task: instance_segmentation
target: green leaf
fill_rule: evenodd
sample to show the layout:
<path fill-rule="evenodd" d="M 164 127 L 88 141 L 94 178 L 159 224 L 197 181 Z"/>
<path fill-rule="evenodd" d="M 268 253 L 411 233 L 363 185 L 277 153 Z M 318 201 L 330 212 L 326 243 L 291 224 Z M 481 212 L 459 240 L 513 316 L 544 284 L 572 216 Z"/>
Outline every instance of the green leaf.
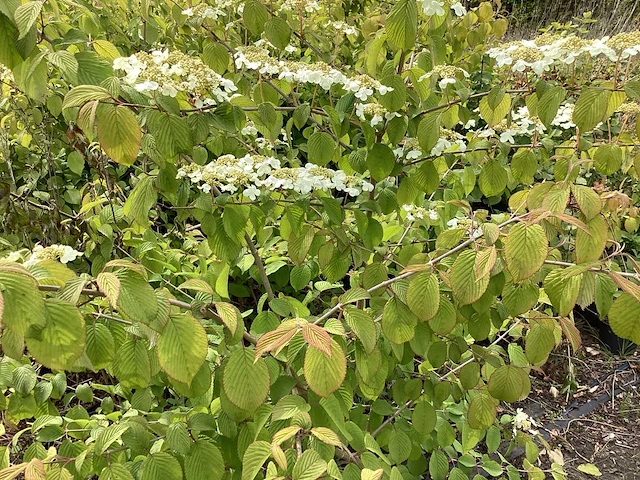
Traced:
<path fill-rule="evenodd" d="M 204 44 L 203 50 L 202 59 L 210 68 L 222 75 L 228 68 L 230 60 L 230 56 L 228 51 L 221 43 L 210 41 Z"/>
<path fill-rule="evenodd" d="M 445 453 L 444 453 L 439 449 L 435 449 L 431 454 L 429 461 L 429 473 L 432 480 L 445 480 L 449 471 L 449 461 Z"/>
<path fill-rule="evenodd" d="M 487 289 L 490 279 L 488 275 L 480 279 L 476 277 L 475 266 L 477 254 L 474 250 L 467 250 L 459 255 L 453 265 L 450 276 L 451 286 L 455 299 L 462 305 L 466 305 L 474 302 L 480 298 Z"/>
<path fill-rule="evenodd" d="M 94 369 L 97 370 L 107 367 L 115 357 L 115 344 L 113 336 L 111 332 L 106 326 L 101 323 L 95 323 L 87 326 L 87 334 L 85 351 L 92 364 Z"/>
<path fill-rule="evenodd" d="M 120 293 L 118 297 L 118 308 L 120 312 L 125 314 L 130 319 L 146 324 L 150 324 L 156 317 L 158 310 L 158 300 L 154 290 L 138 272 L 127 269 L 121 269 L 116 272 L 117 277 L 120 282 Z"/>
<path fill-rule="evenodd" d="M 456 309 L 453 304 L 445 294 L 440 295 L 439 308 L 435 316 L 429 320 L 429 325 L 434 332 L 440 335 L 444 336 L 450 333 L 455 327 L 457 320 Z"/>
<path fill-rule="evenodd" d="M 118 308 L 118 298 L 120 295 L 120 281 L 113 272 L 100 272 L 96 278 L 96 283 L 98 284 L 98 288 L 105 296 L 113 308 Z"/>
<path fill-rule="evenodd" d="M 640 302 L 629 293 L 623 292 L 613 303 L 609 311 L 609 323 L 615 334 L 623 338 L 631 340 L 635 343 L 640 344 Z"/>
<path fill-rule="evenodd" d="M 555 118 L 559 108 L 566 95 L 566 91 L 560 86 L 550 87 L 540 98 L 538 105 L 538 116 L 547 129 L 551 129 L 551 123 Z"/>
<path fill-rule="evenodd" d="M 185 480 L 222 480 L 225 469 L 223 457 L 219 449 L 209 441 L 203 440 L 197 440 L 191 447 L 189 453 L 185 457 L 184 462 Z"/>
<path fill-rule="evenodd" d="M 437 420 L 436 412 L 432 404 L 426 400 L 419 400 L 415 406 L 412 415 L 412 423 L 414 428 L 421 436 L 421 438 L 426 438 L 435 428 Z"/>
<path fill-rule="evenodd" d="M 303 369 L 305 378 L 311 390 L 320 396 L 327 397 L 341 386 L 346 374 L 346 359 L 341 346 L 333 339 L 331 341 L 331 356 L 312 346 L 308 346 L 305 356 Z"/>
<path fill-rule="evenodd" d="M 114 74 L 111 62 L 99 57 L 96 53 L 89 51 L 83 51 L 75 53 L 75 58 L 78 64 L 77 75 L 79 84 L 101 85 L 107 78 L 111 78 Z"/>
<path fill-rule="evenodd" d="M 172 158 L 176 157 L 179 153 L 190 154 L 193 147 L 193 138 L 191 128 L 184 118 L 168 113 L 154 111 L 150 117 L 148 123 L 149 130 L 155 139 L 158 150 L 167 157 Z"/>
<path fill-rule="evenodd" d="M 394 296 L 394 297 L 387 301 L 384 307 L 381 324 L 385 337 L 395 344 L 401 344 L 409 341 L 415 336 L 415 328 L 418 322 L 418 318 L 414 314 L 401 300 Z"/>
<path fill-rule="evenodd" d="M 574 197 L 580 209 L 588 222 L 601 212 L 602 206 L 600 196 L 590 187 L 572 184 L 571 189 Z"/>
<path fill-rule="evenodd" d="M 555 338 L 552 330 L 546 325 L 539 323 L 535 323 L 528 332 L 525 341 L 525 352 L 530 364 L 539 366 L 545 363 L 551 351 L 555 345 Z"/>
<path fill-rule="evenodd" d="M 134 388 L 145 388 L 149 386 L 151 375 L 151 368 L 147 344 L 143 339 L 129 338 L 119 347 L 113 365 L 115 375 L 118 379 L 125 387 Z"/>
<path fill-rule="evenodd" d="M 277 48 L 283 50 L 289 43 L 291 36 L 291 29 L 285 20 L 279 17 L 271 17 L 264 25 L 264 30 L 266 38 Z"/>
<path fill-rule="evenodd" d="M 321 476 L 327 470 L 327 464 L 315 450 L 310 449 L 303 452 L 301 456 L 297 460 L 292 471 L 292 480 L 314 480 Z"/>
<path fill-rule="evenodd" d="M 608 103 L 609 91 L 602 89 L 590 88 L 582 89 L 582 93 L 576 102 L 572 117 L 573 121 L 577 126 L 581 132 L 585 133 L 594 129 L 598 123 L 602 121 L 607 109 Z"/>
<path fill-rule="evenodd" d="M 506 169 L 502 166 L 498 160 L 493 159 L 488 161 L 483 167 L 478 178 L 478 185 L 483 194 L 487 197 L 490 197 L 502 194 L 507 186 L 508 176 Z"/>
<path fill-rule="evenodd" d="M 418 139 L 420 147 L 423 149 L 424 153 L 428 155 L 436 144 L 440 136 L 441 121 L 442 115 L 436 112 L 432 112 L 424 115 L 418 126 Z"/>
<path fill-rule="evenodd" d="M 98 109 L 96 114 L 98 138 L 102 147 L 107 154 L 118 163 L 126 165 L 131 165 L 136 160 L 140 146 L 142 135 L 140 126 L 135 115 L 128 107 L 103 104 Z"/>
<path fill-rule="evenodd" d="M 81 85 L 72 88 L 65 96 L 62 107 L 63 109 L 83 106 L 90 101 L 95 101 L 105 100 L 112 97 L 108 91 L 101 87 L 93 85 Z"/>
<path fill-rule="evenodd" d="M 136 185 L 123 206 L 123 213 L 139 225 L 147 228 L 149 220 L 149 212 L 157 201 L 157 191 L 155 187 L 153 177 L 145 175 Z"/>
<path fill-rule="evenodd" d="M 597 466 L 591 463 L 584 463 L 586 464 L 581 464 L 576 467 L 577 469 L 578 470 L 589 475 L 593 476 L 598 477 L 602 476 L 602 474 L 600 470 L 599 470 Z"/>
<path fill-rule="evenodd" d="M 440 304 L 439 284 L 436 276 L 429 272 L 421 272 L 410 280 L 407 292 L 407 304 L 413 313 L 422 321 L 430 320 L 435 316 L 438 311 Z"/>
<path fill-rule="evenodd" d="M 377 342 L 378 333 L 373 320 L 368 313 L 360 309 L 351 307 L 351 308 L 348 307 L 344 309 L 345 320 L 347 324 L 355 334 L 362 344 L 366 353 L 371 354 L 375 347 Z"/>
<path fill-rule="evenodd" d="M 582 274 L 573 276 L 567 278 L 562 269 L 557 269 L 552 271 L 545 277 L 544 284 L 544 289 L 553 305 L 561 316 L 567 316 L 574 307 L 578 297 L 582 278 Z"/>
<path fill-rule="evenodd" d="M 263 32 L 265 24 L 269 17 L 268 11 L 262 3 L 256 0 L 247 0 L 244 5 L 243 16 L 244 23 L 251 32 L 258 35 Z"/>
<path fill-rule="evenodd" d="M 24 38 L 29 32 L 35 23 L 40 14 L 43 4 L 41 1 L 29 1 L 19 6 L 14 13 L 14 17 L 19 34 L 18 40 Z"/>
<path fill-rule="evenodd" d="M 101 455 L 115 442 L 121 439 L 122 435 L 127 431 L 130 426 L 128 423 L 114 423 L 100 431 L 94 444 L 94 452 L 99 455 Z"/>
<path fill-rule="evenodd" d="M 381 181 L 389 176 L 393 170 L 396 164 L 395 157 L 392 150 L 386 145 L 376 143 L 367 154 L 367 166 L 373 179 L 377 181 Z"/>
<path fill-rule="evenodd" d="M 411 453 L 412 445 L 411 439 L 408 434 L 398 428 L 394 428 L 391 433 L 388 445 L 390 457 L 396 464 L 400 464 L 406 461 L 409 457 Z"/>
<path fill-rule="evenodd" d="M 143 462 L 141 480 L 182 480 L 183 478 L 181 466 L 177 459 L 168 453 L 164 452 L 150 454 Z"/>
<path fill-rule="evenodd" d="M 533 182 L 534 176 L 538 169 L 538 165 L 535 153 L 530 149 L 522 148 L 517 150 L 512 159 L 510 166 L 511 172 L 514 178 L 521 183 L 530 184 Z"/>
<path fill-rule="evenodd" d="M 157 346 L 157 354 L 161 368 L 171 377 L 183 383 L 190 384 L 192 380 L 204 362 L 208 351 L 208 343 L 206 333 L 201 324 L 189 312 L 184 314 L 170 316 L 162 332 L 159 336 Z"/>
<path fill-rule="evenodd" d="M 112 464 L 104 468 L 101 472 L 99 476 L 99 480 L 134 480 L 133 475 L 128 471 L 124 465 L 117 463 L 112 463 Z"/>
<path fill-rule="evenodd" d="M 258 474 L 266 460 L 271 456 L 271 445 L 265 441 L 255 441 L 249 445 L 244 454 L 242 461 L 242 480 L 254 480 Z"/>
<path fill-rule="evenodd" d="M 527 371 L 521 368 L 511 365 L 503 365 L 494 371 L 489 379 L 488 386 L 489 393 L 496 399 L 511 403 L 526 398 L 530 392 L 531 386 L 529 377 Z"/>
<path fill-rule="evenodd" d="M 635 99 L 640 101 L 640 81 L 636 80 L 632 80 L 625 83 L 625 92 L 629 98 Z"/>
<path fill-rule="evenodd" d="M 52 369 L 67 370 L 71 368 L 74 363 L 84 351 L 86 334 L 84 318 L 76 307 L 60 300 L 52 298 L 45 301 L 46 323 L 43 328 L 30 332 L 26 338 L 26 342 L 30 353 L 42 364 Z"/>
<path fill-rule="evenodd" d="M 299 232 L 292 231 L 288 241 L 289 255 L 292 261 L 298 266 L 303 263 L 308 253 L 315 236 L 315 231 L 313 227 L 309 225 L 304 225 Z"/>
<path fill-rule="evenodd" d="M 24 395 L 28 395 L 34 388 L 37 382 L 37 376 L 35 371 L 31 365 L 21 365 L 12 371 L 12 377 L 11 381 L 16 391 Z"/>
<path fill-rule="evenodd" d="M 336 144 L 335 140 L 327 133 L 317 131 L 310 136 L 308 142 L 308 160 L 312 163 L 322 166 L 326 165 L 333 157 L 334 151 Z"/>
<path fill-rule="evenodd" d="M 605 175 L 610 175 L 616 172 L 622 164 L 623 154 L 622 148 L 614 144 L 608 144 L 597 147 L 594 156 L 593 154 L 594 165 L 598 171 Z"/>
<path fill-rule="evenodd" d="M 385 23 L 385 29 L 387 33 L 387 38 L 391 44 L 402 50 L 408 50 L 413 49 L 415 44 L 418 24 L 418 16 L 416 0 L 399 0 L 393 4 Z"/>
<path fill-rule="evenodd" d="M 0 314 L 0 320 L 5 330 L 4 335 L 7 336 L 7 330 L 23 338 L 32 327 L 42 328 L 46 323 L 46 313 L 43 299 L 37 288 L 35 279 L 25 271 L 4 269 L 0 268 L 0 288 L 4 302 L 4 307 Z"/>
<path fill-rule="evenodd" d="M 502 121 L 508 113 L 511 107 L 511 97 L 500 87 L 494 87 L 489 94 L 481 99 L 479 106 L 480 114 L 489 126 L 493 126 Z"/>
<path fill-rule="evenodd" d="M 502 294 L 502 301 L 509 314 L 514 317 L 530 310 L 537 303 L 539 296 L 539 286 L 528 280 L 526 280 L 515 284 L 510 282 L 506 284 Z"/>
<path fill-rule="evenodd" d="M 599 214 L 586 223 L 589 230 L 589 234 L 581 229 L 577 229 L 575 244 L 576 263 L 581 264 L 598 260 L 601 256 L 605 248 L 608 236 L 608 225 L 603 215 Z"/>
<path fill-rule="evenodd" d="M 547 256 L 548 250 L 548 240 L 544 230 L 539 224 L 529 225 L 523 223 L 519 223 L 512 227 L 505 241 L 504 250 L 504 257 L 507 263 L 507 266 L 513 278 L 514 282 L 519 282 L 532 276 L 540 270 Z"/>
<path fill-rule="evenodd" d="M 236 350 L 229 356 L 222 375 L 222 386 L 226 395 L 230 402 L 240 409 L 250 412 L 254 411 L 263 403 L 267 396 L 270 384 L 270 377 L 269 370 L 265 361 L 261 358 L 257 358 L 254 363 L 254 351 L 244 347 Z"/>

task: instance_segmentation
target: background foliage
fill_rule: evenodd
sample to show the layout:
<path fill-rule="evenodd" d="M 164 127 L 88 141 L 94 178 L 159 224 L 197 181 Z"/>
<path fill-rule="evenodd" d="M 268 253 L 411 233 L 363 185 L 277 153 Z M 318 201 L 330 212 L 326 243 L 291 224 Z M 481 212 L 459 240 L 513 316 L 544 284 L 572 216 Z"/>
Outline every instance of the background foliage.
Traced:
<path fill-rule="evenodd" d="M 1 408 L 7 445 L 0 447 L 0 478 L 201 479 L 380 479 L 500 477 L 566 478 L 561 465 L 538 454 L 545 446 L 530 419 L 507 405 L 529 396 L 531 372 L 559 345 L 581 347 L 572 308 L 593 304 L 618 335 L 640 343 L 640 292 L 637 262 L 640 85 L 634 60 L 640 52 L 638 32 L 587 42 L 566 29 L 525 42 L 500 44 L 508 24 L 487 1 L 468 11 L 459 3 L 406 0 L 392 2 L 220 1 L 204 4 L 0 0 L 1 121 L 0 206 L 4 233 L 0 236 Z M 516 446 L 526 446 L 526 459 L 513 466 L 508 453 Z"/>

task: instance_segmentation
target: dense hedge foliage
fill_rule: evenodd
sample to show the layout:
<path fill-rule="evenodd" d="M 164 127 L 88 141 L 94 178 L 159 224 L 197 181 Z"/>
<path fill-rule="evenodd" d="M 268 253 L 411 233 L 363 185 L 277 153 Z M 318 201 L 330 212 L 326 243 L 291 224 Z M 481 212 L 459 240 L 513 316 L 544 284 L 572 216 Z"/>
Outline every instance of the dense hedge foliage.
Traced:
<path fill-rule="evenodd" d="M 532 371 L 545 363 L 553 348 L 579 349 L 581 339 L 572 314 L 575 305 L 594 305 L 618 335 L 640 343 L 640 279 L 633 253 L 638 211 L 640 82 L 637 78 L 640 32 L 587 41 L 566 30 L 515 43 L 499 43 L 508 26 L 488 1 L 470 10 L 450 1 L 213 0 L 209 3 L 42 1 L 1 0 L 0 5 L 0 212 L 1 426 L 0 479 L 40 479 L 342 479 L 347 480 L 505 478 L 565 478 L 559 455 L 542 445 L 533 420 L 509 405 L 529 396 Z M 515 446 L 526 446 L 526 458 L 513 462 L 509 454 Z"/>

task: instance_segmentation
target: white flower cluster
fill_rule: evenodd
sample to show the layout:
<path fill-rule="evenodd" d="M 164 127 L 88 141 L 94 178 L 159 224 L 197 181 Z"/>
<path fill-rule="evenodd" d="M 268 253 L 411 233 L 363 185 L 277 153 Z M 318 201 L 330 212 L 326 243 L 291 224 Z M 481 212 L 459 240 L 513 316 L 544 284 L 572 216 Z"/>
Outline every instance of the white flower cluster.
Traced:
<path fill-rule="evenodd" d="M 613 62 L 620 60 L 625 60 L 640 54 L 640 32 L 620 33 L 612 37 L 608 37 L 592 40 L 586 40 L 573 35 L 564 37 L 544 34 L 533 40 L 526 40 L 514 42 L 490 49 L 486 52 L 490 57 L 495 59 L 498 67 L 509 66 L 513 72 L 523 72 L 529 69 L 539 75 L 555 66 L 568 65 L 572 64 L 580 57 L 587 54 L 593 57 L 603 56 Z"/>
<path fill-rule="evenodd" d="M 372 191 L 374 185 L 358 177 L 347 175 L 343 170 L 332 170 L 309 163 L 302 167 L 294 168 L 282 167 L 280 160 L 273 157 L 268 157 L 248 154 L 240 158 L 230 155 L 219 156 L 215 161 L 203 166 L 191 164 L 181 168 L 178 172 L 177 178 L 183 178 L 187 177 L 203 191 L 209 193 L 214 185 L 224 192 L 235 193 L 242 187 L 242 193 L 253 201 L 264 191 L 289 190 L 304 194 L 317 190 L 332 190 L 343 191 L 354 198 L 364 191 Z"/>
<path fill-rule="evenodd" d="M 116 58 L 113 62 L 113 69 L 125 71 L 124 82 L 134 87 L 137 91 L 147 93 L 156 91 L 164 95 L 174 97 L 180 92 L 185 92 L 193 97 L 196 108 L 216 104 L 223 101 L 228 101 L 230 97 L 237 89 L 233 82 L 222 77 L 206 65 L 201 60 L 178 51 L 170 51 L 166 50 L 155 50 L 150 53 L 142 52 L 126 57 Z"/>
<path fill-rule="evenodd" d="M 440 79 L 438 84 L 441 89 L 445 89 L 447 85 L 456 83 L 458 75 L 462 74 L 464 78 L 469 78 L 470 74 L 463 69 L 452 65 L 434 65 L 431 71 L 419 77 L 418 82 L 421 82 L 426 79 L 436 78 Z"/>
<path fill-rule="evenodd" d="M 576 127 L 576 125 L 573 121 L 573 116 L 574 104 L 565 104 L 560 106 L 556 115 L 554 119 L 551 124 L 565 130 Z"/>
<path fill-rule="evenodd" d="M 326 24 L 327 27 L 332 27 L 338 31 L 347 35 L 357 35 L 358 32 L 356 28 L 352 26 L 347 23 L 340 21 L 333 21 Z"/>
<path fill-rule="evenodd" d="M 436 221 L 440 218 L 436 210 L 432 208 L 429 209 L 412 205 L 404 204 L 406 205 L 401 206 L 406 213 L 406 219 L 410 221 L 422 220 L 423 219 L 428 218 L 431 220 Z"/>
<path fill-rule="evenodd" d="M 197 5 L 194 7 L 190 7 L 182 11 L 182 14 L 190 18 L 202 21 L 206 19 L 216 20 L 220 17 L 227 15 L 226 9 L 233 5 L 234 1 L 232 0 L 216 0 L 213 6 L 204 3 Z"/>
<path fill-rule="evenodd" d="M 372 127 L 384 124 L 384 120 L 390 120 L 401 115 L 396 112 L 389 112 L 381 105 L 377 103 L 357 103 L 355 112 L 360 120 L 365 121 L 370 117 L 369 122 Z"/>
<path fill-rule="evenodd" d="M 18 262 L 22 260 L 25 267 L 31 266 L 45 260 L 58 260 L 64 264 L 71 262 L 83 254 L 72 247 L 67 245 L 54 244 L 44 248 L 42 245 L 36 245 L 31 252 L 31 254 L 24 260 L 25 257 L 19 252 L 12 252 L 1 260 L 11 262 Z"/>
<path fill-rule="evenodd" d="M 420 5 L 423 11 L 426 16 L 432 16 L 434 15 L 441 16 L 445 15 L 445 6 L 450 2 L 443 0 L 420 0 Z M 454 12 L 456 16 L 464 16 L 467 12 L 466 8 L 462 4 L 461 2 L 457 1 L 450 4 L 449 6 Z"/>
<path fill-rule="evenodd" d="M 320 86 L 323 90 L 328 90 L 334 85 L 340 85 L 348 92 L 353 92 L 358 99 L 365 101 L 376 91 L 382 95 L 394 90 L 367 75 L 359 75 L 350 78 L 340 71 L 322 62 L 309 63 L 278 60 L 270 57 L 268 51 L 254 46 L 239 48 L 235 55 L 235 63 L 237 68 L 246 68 L 250 70 L 255 70 L 262 74 L 272 75 L 290 82 L 308 83 Z"/>
<path fill-rule="evenodd" d="M 512 421 L 514 434 L 518 430 L 527 431 L 533 434 L 538 432 L 531 427 L 538 427 L 536 421 L 520 408 L 518 408 L 515 415 Z"/>
<path fill-rule="evenodd" d="M 298 12 L 302 12 L 313 13 L 321 9 L 321 5 L 317 1 L 313 0 L 286 0 L 281 4 L 280 10 L 287 11 Z"/>

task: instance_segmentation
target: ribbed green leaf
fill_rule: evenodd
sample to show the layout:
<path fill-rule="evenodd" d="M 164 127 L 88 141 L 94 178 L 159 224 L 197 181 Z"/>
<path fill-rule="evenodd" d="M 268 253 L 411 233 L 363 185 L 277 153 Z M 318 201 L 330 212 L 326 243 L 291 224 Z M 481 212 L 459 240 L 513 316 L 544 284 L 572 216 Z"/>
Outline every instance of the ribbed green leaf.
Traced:
<path fill-rule="evenodd" d="M 38 291 L 35 279 L 26 272 L 18 267 L 12 271 L 8 267 L 4 269 L 0 268 L 0 288 L 2 292 L 4 303 L 3 313 L 0 317 L 3 327 L 23 338 L 31 326 L 42 327 L 46 324 L 46 316 L 43 298 Z"/>
<path fill-rule="evenodd" d="M 31 365 L 21 365 L 12 371 L 12 377 L 11 381 L 16 391 L 24 395 L 28 395 L 36 385 L 37 380 L 37 376 L 35 371 Z"/>
<path fill-rule="evenodd" d="M 153 289 L 141 275 L 134 271 L 126 269 L 120 269 L 115 273 L 120 282 L 120 293 L 118 299 L 118 310 L 131 319 L 146 324 L 148 324 L 154 320 L 158 312 L 158 302 L 157 297 Z"/>
<path fill-rule="evenodd" d="M 508 402 L 514 402 L 526 398 L 530 392 L 531 386 L 529 377 L 526 370 L 512 365 L 504 365 L 495 370 L 489 379 L 488 386 L 489 392 L 494 398 Z"/>
<path fill-rule="evenodd" d="M 249 445 L 244 454 L 242 461 L 242 480 L 254 480 L 260 470 L 265 462 L 271 455 L 271 445 L 265 441 L 255 441 Z"/>
<path fill-rule="evenodd" d="M 483 167 L 478 179 L 478 185 L 483 194 L 487 197 L 490 197 L 502 194 L 506 187 L 508 179 L 508 175 L 506 169 L 501 165 L 499 161 L 494 159 L 495 160 L 489 160 Z"/>
<path fill-rule="evenodd" d="M 615 334 L 623 338 L 631 340 L 635 343 L 640 344 L 640 302 L 629 293 L 623 292 L 613 303 L 609 311 L 609 322 L 611 327 Z"/>
<path fill-rule="evenodd" d="M 562 269 L 557 269 L 550 272 L 546 277 L 544 281 L 544 289 L 553 305 L 561 316 L 566 316 L 574 307 L 578 297 L 581 283 L 582 275 L 577 275 L 566 278 Z"/>
<path fill-rule="evenodd" d="M 330 357 L 320 350 L 312 346 L 309 346 L 305 355 L 304 364 L 304 376 L 311 390 L 322 397 L 327 397 L 337 389 L 342 383 L 346 374 L 346 359 L 343 351 L 341 347 L 336 341 L 332 339 L 331 344 L 331 351 L 332 353 Z"/>
<path fill-rule="evenodd" d="M 585 88 L 582 92 L 575 105 L 573 112 L 573 121 L 583 134 L 594 129 L 598 123 L 602 121 L 607 109 L 609 92 L 607 90 L 595 88 Z"/>
<path fill-rule="evenodd" d="M 557 115 L 558 109 L 566 95 L 566 91 L 560 86 L 552 87 L 545 91 L 545 92 L 539 100 L 538 107 L 538 115 L 542 123 L 549 129 L 551 128 L 551 123 Z"/>
<path fill-rule="evenodd" d="M 309 138 L 307 145 L 308 147 L 308 160 L 312 163 L 322 166 L 326 164 L 332 159 L 336 143 L 334 139 L 330 135 L 325 132 L 318 132 L 313 133 Z"/>
<path fill-rule="evenodd" d="M 477 280 L 475 270 L 476 252 L 472 250 L 467 250 L 460 254 L 454 263 L 451 271 L 450 280 L 455 299 L 462 305 L 473 303 L 481 297 L 486 290 L 490 280 L 489 275 Z"/>
<path fill-rule="evenodd" d="M 541 365 L 545 363 L 551 351 L 555 345 L 555 339 L 552 330 L 546 325 L 539 323 L 535 323 L 528 332 L 525 341 L 525 350 L 527 358 L 532 365 Z"/>
<path fill-rule="evenodd" d="M 147 344 L 143 339 L 129 338 L 119 347 L 113 365 L 115 375 L 124 386 L 131 388 L 145 388 L 150 384 L 151 368 Z"/>
<path fill-rule="evenodd" d="M 481 99 L 479 106 L 480 113 L 483 119 L 491 126 L 495 125 L 504 119 L 509 111 L 511 106 L 511 100 L 510 95 L 506 93 L 501 87 L 495 87 L 489 94 Z"/>
<path fill-rule="evenodd" d="M 231 354 L 224 368 L 222 379 L 222 387 L 229 400 L 237 407 L 243 410 L 251 412 L 255 411 L 264 401 L 269 390 L 270 382 L 270 377 L 269 370 L 265 361 L 261 358 L 257 358 L 254 363 L 254 351 L 247 348 L 239 348 Z"/>
<path fill-rule="evenodd" d="M 204 440 L 198 440 L 192 445 L 188 455 L 186 455 L 184 462 L 185 476 L 186 480 L 221 480 L 224 474 L 224 461 L 221 452 L 216 446 L 209 442 Z"/>
<path fill-rule="evenodd" d="M 532 276 L 540 270 L 547 256 L 548 242 L 544 229 L 539 224 L 529 225 L 523 223 L 519 223 L 512 227 L 505 241 L 504 257 L 507 263 L 507 266 L 513 278 L 514 282 L 519 282 Z"/>
<path fill-rule="evenodd" d="M 411 279 L 407 292 L 407 304 L 413 313 L 422 321 L 430 320 L 435 316 L 439 308 L 440 303 L 439 284 L 436 276 L 429 272 L 422 272 Z"/>
<path fill-rule="evenodd" d="M 136 185 L 133 190 L 129 195 L 123 207 L 123 213 L 139 225 L 146 228 L 149 222 L 149 211 L 155 204 L 157 200 L 157 191 L 155 186 L 153 177 L 145 175 Z"/>
<path fill-rule="evenodd" d="M 183 478 L 181 466 L 177 459 L 168 453 L 164 452 L 160 452 L 158 453 L 154 453 L 148 456 L 143 463 L 141 480 L 182 480 Z"/>
<path fill-rule="evenodd" d="M 157 352 L 160 365 L 169 376 L 183 383 L 189 384 L 199 370 L 206 358 L 208 347 L 206 332 L 200 323 L 190 313 L 184 313 L 183 315 L 171 315 L 158 339 Z"/>
<path fill-rule="evenodd" d="M 134 478 L 130 471 L 126 469 L 124 465 L 117 463 L 112 463 L 112 464 L 104 468 L 101 472 L 99 476 L 99 480 L 134 480 Z"/>
<path fill-rule="evenodd" d="M 469 426 L 476 429 L 483 429 L 488 427 L 494 423 L 496 418 L 496 402 L 494 398 L 484 393 L 480 393 L 475 395 L 470 403 L 467 415 Z"/>
<path fill-rule="evenodd" d="M 14 13 L 14 17 L 19 33 L 18 39 L 22 39 L 27 35 L 39 16 L 42 8 L 43 2 L 39 1 L 29 1 L 19 6 Z"/>
<path fill-rule="evenodd" d="M 315 450 L 310 449 L 303 452 L 301 456 L 297 460 L 292 471 L 292 480 L 314 480 L 321 476 L 326 470 L 327 464 Z"/>
<path fill-rule="evenodd" d="M 391 174 L 396 164 L 395 157 L 392 150 L 388 146 L 381 144 L 374 144 L 369 152 L 368 151 L 366 162 L 369 170 L 373 179 L 377 181 L 381 181 Z"/>
<path fill-rule="evenodd" d="M 84 351 L 86 331 L 83 317 L 77 308 L 58 299 L 52 298 L 45 300 L 46 322 L 43 328 L 32 328 L 26 338 L 26 342 L 30 353 L 42 364 L 52 369 L 68 370 Z"/>
<path fill-rule="evenodd" d="M 96 114 L 98 138 L 102 147 L 107 154 L 118 163 L 126 165 L 131 165 L 136 160 L 140 146 L 142 135 L 140 126 L 135 115 L 128 107 L 103 104 L 97 110 Z"/>
<path fill-rule="evenodd" d="M 399 0 L 393 4 L 385 23 L 385 28 L 389 42 L 400 49 L 409 50 L 413 48 L 416 40 L 418 21 L 417 23 L 418 16 L 416 0 Z"/>
<path fill-rule="evenodd" d="M 589 230 L 589 234 L 581 229 L 577 229 L 576 236 L 575 245 L 576 263 L 585 263 L 598 260 L 602 254 L 606 245 L 608 234 L 608 225 L 603 215 L 599 214 L 586 223 Z"/>
<path fill-rule="evenodd" d="M 409 341 L 415 336 L 415 328 L 418 322 L 418 318 L 414 314 L 401 300 L 395 296 L 386 302 L 384 309 L 381 324 L 385 337 L 395 344 L 401 344 Z"/>
<path fill-rule="evenodd" d="M 376 346 L 378 333 L 373 320 L 370 315 L 361 309 L 353 308 L 346 308 L 344 312 L 346 324 L 351 328 L 362 344 L 367 354 L 370 354 Z"/>
<path fill-rule="evenodd" d="M 156 140 L 156 145 L 159 151 L 167 157 L 172 158 L 176 157 L 179 153 L 190 153 L 193 147 L 193 140 L 191 128 L 184 118 L 169 113 L 153 112 L 149 119 L 148 125 L 150 132 Z"/>
<path fill-rule="evenodd" d="M 97 322 L 87 326 L 87 334 L 85 351 L 91 362 L 95 370 L 103 368 L 109 365 L 115 357 L 115 345 L 113 337 L 110 331 L 105 325 Z"/>

